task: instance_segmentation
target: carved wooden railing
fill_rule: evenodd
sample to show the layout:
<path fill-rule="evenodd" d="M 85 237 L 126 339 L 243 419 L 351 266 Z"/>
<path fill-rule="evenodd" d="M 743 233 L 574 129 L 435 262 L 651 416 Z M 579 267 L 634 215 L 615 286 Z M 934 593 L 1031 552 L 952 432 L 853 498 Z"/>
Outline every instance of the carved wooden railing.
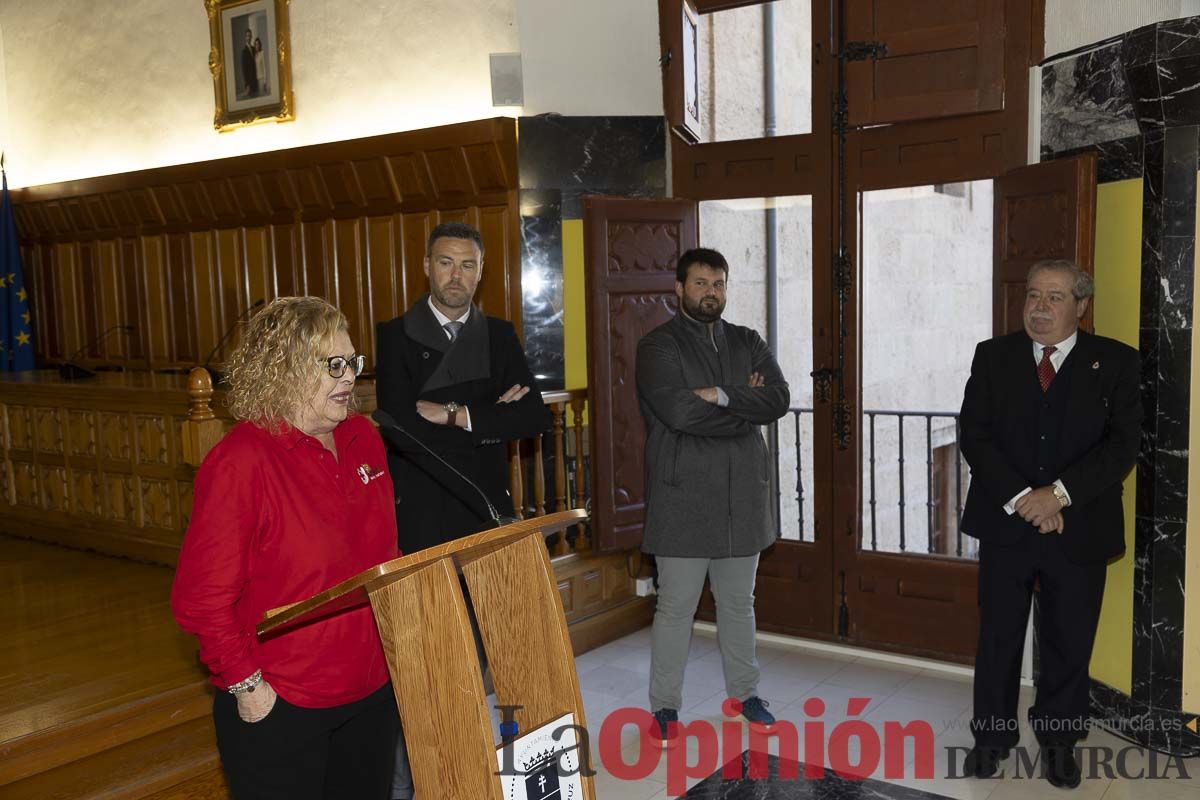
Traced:
<path fill-rule="evenodd" d="M 515 514 L 520 520 L 570 508 L 588 508 L 590 503 L 587 480 L 584 416 L 588 400 L 587 389 L 542 392 L 543 402 L 550 407 L 554 425 L 548 437 L 552 455 L 553 497 L 547 498 L 545 446 L 547 436 L 509 443 L 509 468 L 510 488 Z M 591 551 L 591 544 L 588 524 L 584 523 L 548 537 L 547 543 L 551 557 Z M 571 413 L 569 433 L 567 426 L 568 407 Z"/>
<path fill-rule="evenodd" d="M 553 423 L 552 430 L 545 436 L 509 443 L 509 470 L 510 488 L 516 517 L 523 519 L 572 508 L 588 508 L 590 503 L 586 465 L 586 435 L 584 417 L 588 401 L 587 390 L 542 392 L 543 402 L 550 407 Z M 209 373 L 203 367 L 191 370 L 188 381 L 189 411 L 182 427 L 184 461 L 197 468 L 208 452 L 224 435 L 225 423 L 212 412 L 213 388 Z M 592 547 L 589 525 L 584 523 L 546 538 L 551 557 L 590 552 Z M 548 490 L 546 447 L 550 448 L 552 484 Z M 374 398 L 364 398 L 367 406 L 374 407 Z"/>

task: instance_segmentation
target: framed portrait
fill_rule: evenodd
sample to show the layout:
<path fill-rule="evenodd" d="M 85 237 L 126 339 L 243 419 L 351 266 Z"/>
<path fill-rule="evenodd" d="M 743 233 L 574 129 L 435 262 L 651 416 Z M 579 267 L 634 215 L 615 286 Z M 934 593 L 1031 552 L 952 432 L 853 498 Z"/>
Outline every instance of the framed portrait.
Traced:
<path fill-rule="evenodd" d="M 214 128 L 222 132 L 246 125 L 268 121 L 284 122 L 294 119 L 294 110 L 291 78 L 288 0 L 205 0 L 210 26 L 211 46 L 209 65 L 214 82 L 215 100 Z"/>

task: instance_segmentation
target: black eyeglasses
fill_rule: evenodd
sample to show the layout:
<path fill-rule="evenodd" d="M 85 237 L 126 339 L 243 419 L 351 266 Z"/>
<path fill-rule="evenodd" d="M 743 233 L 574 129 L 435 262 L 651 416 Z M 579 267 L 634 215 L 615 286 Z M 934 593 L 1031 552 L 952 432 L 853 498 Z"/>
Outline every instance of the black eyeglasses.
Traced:
<path fill-rule="evenodd" d="M 365 356 L 360 354 L 349 356 L 335 356 L 319 359 L 319 362 L 325 364 L 329 375 L 333 378 L 342 378 L 348 366 L 356 377 L 361 375 L 365 366 Z"/>

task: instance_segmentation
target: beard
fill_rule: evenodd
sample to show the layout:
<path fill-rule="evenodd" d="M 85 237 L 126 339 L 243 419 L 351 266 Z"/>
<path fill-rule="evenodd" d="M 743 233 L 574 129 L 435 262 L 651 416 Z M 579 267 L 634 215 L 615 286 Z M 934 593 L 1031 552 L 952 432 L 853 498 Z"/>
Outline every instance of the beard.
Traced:
<path fill-rule="evenodd" d="M 461 308 L 470 304 L 473 298 L 471 293 L 462 286 L 446 286 L 436 287 L 431 285 L 430 291 L 434 298 L 442 305 L 448 308 Z"/>
<path fill-rule="evenodd" d="M 699 322 L 710 323 L 717 321 L 721 318 L 725 305 L 724 301 L 714 298 L 704 298 L 694 303 L 685 294 L 682 299 L 684 309 L 687 315 Z"/>

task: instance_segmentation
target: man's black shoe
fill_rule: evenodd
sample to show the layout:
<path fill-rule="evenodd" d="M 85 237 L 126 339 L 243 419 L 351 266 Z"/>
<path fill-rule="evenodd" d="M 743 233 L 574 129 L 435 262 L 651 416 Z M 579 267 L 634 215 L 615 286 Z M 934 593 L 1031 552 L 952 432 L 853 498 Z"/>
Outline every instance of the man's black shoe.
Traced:
<path fill-rule="evenodd" d="M 1009 748 L 1004 748 L 985 746 L 976 746 L 969 751 L 964 762 L 964 770 L 966 775 L 978 778 L 990 778 L 998 772 L 1000 762 L 1007 758 L 1010 752 Z"/>
<path fill-rule="evenodd" d="M 1079 786 L 1081 781 L 1081 771 L 1074 754 L 1074 748 L 1069 746 L 1056 745 L 1043 748 L 1043 755 L 1047 779 L 1054 787 L 1069 789 L 1073 789 Z"/>

